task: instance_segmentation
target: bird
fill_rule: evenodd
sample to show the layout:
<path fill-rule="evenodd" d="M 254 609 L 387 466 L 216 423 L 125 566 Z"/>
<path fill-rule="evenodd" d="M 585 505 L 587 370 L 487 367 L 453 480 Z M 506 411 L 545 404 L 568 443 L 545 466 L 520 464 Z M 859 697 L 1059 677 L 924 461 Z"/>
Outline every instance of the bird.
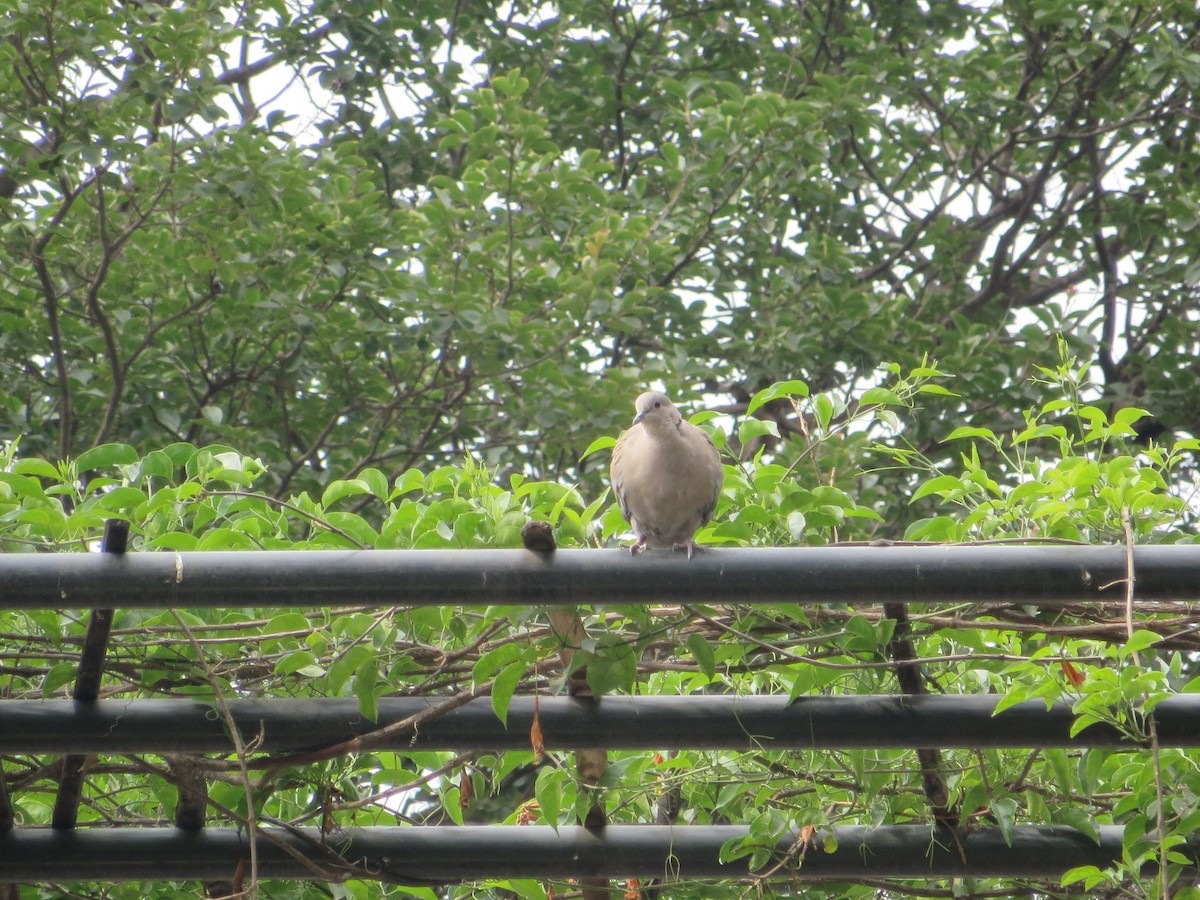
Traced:
<path fill-rule="evenodd" d="M 686 549 L 689 560 L 701 547 L 694 542 L 695 532 L 710 520 L 723 485 L 724 471 L 717 448 L 704 430 L 686 421 L 663 392 L 648 391 L 639 395 L 635 402 L 636 415 L 631 426 L 618 437 L 610 462 L 610 481 L 620 509 L 638 539 L 629 549 L 634 555 L 647 546 Z"/>

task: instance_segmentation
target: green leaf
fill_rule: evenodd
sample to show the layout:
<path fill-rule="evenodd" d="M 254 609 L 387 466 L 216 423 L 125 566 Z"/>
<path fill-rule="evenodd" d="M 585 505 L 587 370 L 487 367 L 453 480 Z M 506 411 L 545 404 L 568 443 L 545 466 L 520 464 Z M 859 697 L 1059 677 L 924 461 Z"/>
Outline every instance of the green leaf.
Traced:
<path fill-rule="evenodd" d="M 1065 751 L 1060 748 L 1046 748 L 1041 751 L 1053 768 L 1056 788 L 1061 792 L 1067 793 L 1071 792 L 1076 780 L 1075 772 L 1069 760 Z"/>
<path fill-rule="evenodd" d="M 1011 848 L 1015 817 L 1018 806 L 1016 800 L 1010 797 L 1001 797 L 993 800 L 990 805 L 991 810 L 996 819 L 1001 834 L 1007 846 Z"/>
<path fill-rule="evenodd" d="M 301 672 L 305 670 L 311 671 L 317 664 L 317 657 L 308 650 L 299 650 L 281 657 L 275 664 L 275 670 L 276 674 L 283 676 Z M 320 668 L 320 674 L 324 675 L 324 670 Z"/>
<path fill-rule="evenodd" d="M 544 766 L 538 773 L 534 791 L 536 800 L 540 809 L 543 820 L 557 831 L 562 804 L 562 790 L 565 773 L 560 769 L 554 766 Z"/>
<path fill-rule="evenodd" d="M 36 626 L 38 632 L 57 644 L 63 636 L 63 630 L 64 618 L 58 611 L 50 609 L 42 610 L 27 610 L 24 615 Z"/>
<path fill-rule="evenodd" d="M 156 550 L 189 551 L 195 550 L 200 540 L 194 535 L 181 532 L 169 532 L 153 538 L 146 545 L 148 549 Z"/>
<path fill-rule="evenodd" d="M 813 401 L 814 412 L 818 426 L 821 431 L 827 431 L 833 418 L 835 408 L 834 403 L 827 394 L 823 393 L 817 395 Z"/>
<path fill-rule="evenodd" d="M 379 499 L 387 499 L 389 492 L 388 477 L 377 468 L 365 468 L 358 473 L 356 480 L 366 485 L 370 493 Z"/>
<path fill-rule="evenodd" d="M 946 377 L 947 373 L 934 367 L 928 366 L 918 366 L 909 371 L 907 377 L 910 379 L 915 379 L 941 377 Z"/>
<path fill-rule="evenodd" d="M 142 490 L 132 487 L 117 487 L 100 495 L 97 499 L 96 504 L 100 509 L 116 511 L 135 509 L 147 501 L 146 493 Z"/>
<path fill-rule="evenodd" d="M 760 846 L 758 842 L 752 835 L 742 835 L 728 840 L 722 845 L 719 851 L 719 861 L 723 864 L 728 864 L 749 855 Z"/>
<path fill-rule="evenodd" d="M 370 485 L 362 479 L 352 479 L 348 480 L 335 480 L 328 485 L 322 495 L 321 505 L 327 508 L 341 499 L 348 496 L 353 496 L 372 492 Z"/>
<path fill-rule="evenodd" d="M 907 406 L 903 400 L 894 390 L 883 387 L 873 387 L 864 392 L 860 400 L 860 405 L 865 406 L 877 405 L 888 406 Z"/>
<path fill-rule="evenodd" d="M 522 660 L 507 664 L 494 678 L 491 693 L 491 702 L 493 710 L 502 723 L 507 727 L 507 715 L 512 697 L 526 672 L 526 665 Z"/>
<path fill-rule="evenodd" d="M 1069 868 L 1063 875 L 1060 882 L 1061 886 L 1066 887 L 1082 882 L 1083 890 L 1090 891 L 1106 879 L 1103 871 L 1095 866 L 1088 865 Z"/>
<path fill-rule="evenodd" d="M 12 467 L 11 471 L 16 474 L 42 477 L 54 481 L 61 481 L 61 475 L 56 466 L 42 459 L 34 458 L 24 458 L 16 460 Z"/>
<path fill-rule="evenodd" d="M 138 466 L 138 472 L 139 478 L 159 477 L 165 479 L 170 479 L 174 477 L 176 467 L 170 456 L 163 450 L 155 450 L 147 454 L 140 462 Z"/>
<path fill-rule="evenodd" d="M 50 697 L 60 688 L 73 683 L 76 677 L 78 666 L 66 663 L 59 663 L 52 666 L 42 678 L 41 691 L 43 697 Z"/>
<path fill-rule="evenodd" d="M 46 494 L 37 478 L 0 472 L 0 485 L 6 485 L 11 491 L 11 495 L 20 498 L 45 498 Z"/>
<path fill-rule="evenodd" d="M 1070 737 L 1074 738 L 1089 726 L 1102 722 L 1102 719 L 1094 715 L 1088 714 L 1079 714 L 1073 721 L 1069 733 Z"/>
<path fill-rule="evenodd" d="M 398 497 L 413 491 L 424 491 L 424 487 L 425 479 L 423 473 L 415 469 L 409 469 L 396 479 L 392 497 Z"/>
<path fill-rule="evenodd" d="M 444 789 L 441 796 L 442 801 L 441 807 L 455 825 L 463 825 L 465 821 L 465 813 L 462 807 L 461 798 L 461 789 L 457 784 Z"/>
<path fill-rule="evenodd" d="M 1028 689 L 1024 684 L 1018 683 L 1012 686 L 1005 694 L 1000 697 L 995 706 L 993 712 L 993 717 L 1001 714 L 1004 710 L 1030 699 Z"/>
<path fill-rule="evenodd" d="M 170 459 L 173 465 L 178 466 L 186 466 L 190 462 L 197 452 L 197 448 L 193 444 L 182 442 L 176 442 L 162 448 L 162 452 Z"/>
<path fill-rule="evenodd" d="M 75 464 L 78 471 L 83 472 L 118 465 L 129 465 L 138 461 L 139 456 L 136 450 L 129 445 L 117 443 L 110 443 L 98 446 L 82 453 L 75 460 Z"/>
<path fill-rule="evenodd" d="M 373 723 L 378 721 L 377 687 L 379 683 L 376 657 L 372 656 L 363 661 L 354 674 L 352 688 L 362 715 Z"/>
<path fill-rule="evenodd" d="M 764 435 L 769 435 L 776 438 L 780 437 L 778 425 L 775 421 L 751 418 L 742 420 L 738 427 L 738 438 L 744 444 Z"/>
<path fill-rule="evenodd" d="M 573 664 L 580 665 L 587 664 L 587 683 L 596 697 L 621 689 L 627 690 L 633 685 L 637 672 L 637 657 L 633 648 L 615 636 L 605 636 L 594 653 L 577 653 Z"/>
<path fill-rule="evenodd" d="M 602 436 L 592 441 L 592 442 L 580 457 L 580 461 L 587 458 L 594 453 L 613 447 L 616 443 L 616 439 L 611 436 Z"/>
<path fill-rule="evenodd" d="M 661 154 L 669 167 L 676 169 L 682 168 L 681 161 L 681 157 L 678 148 L 669 142 L 664 142 L 659 148 Z"/>
<path fill-rule="evenodd" d="M 328 691 L 333 694 L 341 694 L 345 685 L 358 675 L 359 671 L 366 663 L 375 661 L 373 648 L 359 644 L 351 647 L 329 666 L 327 677 Z M 358 686 L 356 682 L 353 686 L 356 696 Z"/>
<path fill-rule="evenodd" d="M 715 677 L 715 656 L 711 646 L 701 634 L 694 632 L 688 636 L 686 644 L 702 673 L 711 680 Z"/>
<path fill-rule="evenodd" d="M 1155 632 L 1147 630 L 1135 630 L 1131 636 L 1124 642 L 1124 649 L 1130 653 L 1135 653 L 1150 648 L 1161 640 L 1161 636 Z"/>
<path fill-rule="evenodd" d="M 1080 807 L 1068 805 L 1061 809 L 1055 816 L 1056 820 L 1075 828 L 1082 833 L 1086 835 L 1099 846 L 1101 836 L 1095 816 Z M 1069 789 L 1061 783 L 1055 786 L 1065 792 Z"/>
<path fill-rule="evenodd" d="M 747 406 L 746 415 L 751 416 L 754 412 L 765 404 L 777 399 L 798 397 L 803 398 L 809 396 L 809 388 L 803 380 L 789 380 L 787 381 L 777 382 L 766 388 L 755 393 Z"/>
<path fill-rule="evenodd" d="M 510 665 L 520 658 L 521 650 L 517 645 L 510 643 L 501 645 L 481 655 L 474 665 L 472 671 L 473 684 L 478 687 L 491 678 L 503 668 Z"/>
<path fill-rule="evenodd" d="M 962 480 L 958 476 L 948 475 L 942 475 L 928 481 L 919 486 L 913 493 L 910 499 L 910 504 L 932 494 L 939 494 L 945 492 L 957 492 L 963 490 Z"/>
<path fill-rule="evenodd" d="M 788 533 L 792 541 L 799 541 L 803 539 L 807 531 L 807 519 L 803 512 L 796 510 L 787 514 L 786 521 Z"/>
<path fill-rule="evenodd" d="M 922 384 L 915 389 L 920 393 L 940 396 L 957 397 L 962 396 L 950 390 L 941 385 L 935 384 Z"/>
<path fill-rule="evenodd" d="M 970 426 L 960 426 L 947 435 L 943 440 L 946 441 L 958 440 L 968 438 L 980 438 L 991 442 L 995 442 L 995 434 L 990 430 L 986 428 Z"/>

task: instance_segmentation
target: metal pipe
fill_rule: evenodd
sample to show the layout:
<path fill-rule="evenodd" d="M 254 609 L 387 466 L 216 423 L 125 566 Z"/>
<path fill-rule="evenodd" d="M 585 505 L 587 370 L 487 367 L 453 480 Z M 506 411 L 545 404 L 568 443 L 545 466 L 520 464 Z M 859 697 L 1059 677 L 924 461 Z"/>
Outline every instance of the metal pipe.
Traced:
<path fill-rule="evenodd" d="M 723 865 L 719 854 L 724 844 L 749 832 L 739 826 L 697 826 L 611 825 L 596 833 L 575 826 L 368 827 L 323 834 L 318 829 L 258 829 L 258 877 L 276 879 L 340 880 L 349 877 L 410 885 L 510 878 L 624 877 L 741 878 L 750 874 L 746 857 Z M 776 843 L 776 857 L 793 861 L 776 872 L 777 877 L 810 880 L 837 878 L 997 877 L 1056 878 L 1074 866 L 1106 867 L 1121 859 L 1122 827 L 1100 826 L 1098 842 L 1068 826 L 1016 826 L 1007 840 L 998 828 L 973 829 L 956 839 L 921 825 L 871 827 L 851 826 L 816 833 L 798 861 L 792 834 Z M 194 832 L 163 828 L 83 828 L 67 831 L 24 828 L 0 836 L 0 882 L 170 880 L 226 880 L 249 854 L 245 830 L 214 827 Z"/>
<path fill-rule="evenodd" d="M 547 749 L 767 749 L 1121 747 L 1132 750 L 1141 747 L 1110 725 L 1094 724 L 1071 737 L 1074 718 L 1069 705 L 1027 701 L 995 714 L 997 695 L 860 696 L 811 696 L 790 701 L 785 696 L 608 696 L 598 701 L 565 697 L 540 697 L 539 722 Z M 0 702 L 0 753 L 230 753 L 233 745 L 212 703 L 182 699 L 133 699 L 79 703 L 67 700 L 11 700 Z M 437 704 L 437 698 L 383 698 L 375 723 L 361 715 L 353 699 L 227 699 L 226 704 L 245 739 L 256 738 L 263 753 L 284 753 L 319 749 L 400 722 Z M 506 728 L 493 712 L 489 698 L 481 698 L 423 723 L 416 733 L 397 733 L 386 746 L 394 750 L 528 750 L 534 710 L 532 696 L 513 697 Z M 1200 694 L 1168 697 L 1154 709 L 1160 746 L 1200 747 Z"/>
<path fill-rule="evenodd" d="M 0 556 L 0 609 L 314 606 L 348 602 L 383 605 L 550 605 L 730 602 L 807 604 L 953 601 L 1006 602 L 1053 607 L 1071 603 L 1123 600 L 1126 571 L 1125 548 L 1118 546 L 907 546 L 734 549 L 711 549 L 690 560 L 683 553 L 647 552 L 635 557 L 621 550 L 567 550 L 545 555 L 524 550 L 289 551 L 132 553 L 120 557 L 97 554 L 8 554 Z M 1137 598 L 1156 601 L 1196 600 L 1200 595 L 1200 545 L 1139 546 L 1133 550 Z"/>

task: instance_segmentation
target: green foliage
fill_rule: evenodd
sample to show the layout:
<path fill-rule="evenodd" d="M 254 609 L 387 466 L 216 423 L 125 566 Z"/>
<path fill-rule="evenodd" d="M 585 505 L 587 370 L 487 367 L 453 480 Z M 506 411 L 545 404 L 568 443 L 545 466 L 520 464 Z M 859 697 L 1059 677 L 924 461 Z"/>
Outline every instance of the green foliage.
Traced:
<path fill-rule="evenodd" d="M 924 470 L 932 476 L 913 489 L 909 502 L 915 505 L 932 496 L 960 511 L 955 516 L 937 515 L 912 522 L 906 530 L 905 539 L 956 541 L 1017 537 L 1108 543 L 1125 541 L 1127 522 L 1132 539 L 1172 542 L 1187 537 L 1178 528 L 1195 517 L 1185 497 L 1168 487 L 1181 478 L 1200 442 L 1179 440 L 1169 450 L 1158 446 L 1138 447 L 1135 425 L 1149 414 L 1143 410 L 1126 406 L 1110 416 L 1081 397 L 1087 388 L 1085 372 L 1073 357 L 1066 357 L 1056 369 L 1038 367 L 1040 381 L 1055 391 L 1056 397 L 1023 414 L 1023 426 L 1007 434 L 976 426 L 957 427 L 943 439 L 948 447 L 970 447 L 942 466 L 910 447 L 878 447 L 906 470 Z"/>
<path fill-rule="evenodd" d="M 871 390 L 880 358 L 914 371 L 928 351 L 959 377 L 957 399 L 931 392 L 907 420 L 909 443 L 927 453 L 956 426 L 1012 431 L 1016 411 L 1034 406 L 1025 378 L 1057 331 L 1103 375 L 1099 410 L 1144 407 L 1170 432 L 1196 433 L 1200 418 L 1196 328 L 1197 230 L 1196 38 L 1184 0 L 1147 7 L 1102 0 L 1083 14 L 1062 0 L 1000 4 L 803 5 L 757 2 L 734 9 L 580 2 L 492 7 L 219 3 L 184 9 L 65 0 L 49 9 L 19 3 L 0 28 L 0 297 L 0 438 L 23 436 L 27 452 L 57 461 L 118 440 L 144 453 L 175 442 L 237 445 L 265 462 L 269 494 L 322 493 L 330 480 L 374 467 L 388 477 L 454 463 L 466 453 L 537 479 L 599 484 L 592 465 L 576 466 L 596 430 L 614 431 L 640 387 L 662 381 L 677 395 L 701 390 L 741 407 L 770 384 L 802 381 L 839 405 L 895 399 Z"/>
<path fill-rule="evenodd" d="M 715 548 L 871 541 L 1195 541 L 1200 180 L 1200 51 L 1192 3 L 935 3 L 559 4 L 15 3 L 0 22 L 0 541 L 5 552 L 94 550 L 107 518 L 131 522 L 135 550 L 517 547 L 526 520 L 549 520 L 562 547 L 615 546 L 627 528 L 602 485 L 607 454 L 639 389 L 662 385 L 713 434 L 727 465 L 717 515 L 697 538 Z M 370 717 L 384 694 L 487 691 L 501 719 L 515 694 L 560 688 L 544 662 L 559 649 L 536 610 L 237 610 L 117 612 L 112 691 L 126 695 L 348 696 Z M 853 693 L 896 691 L 888 654 L 896 623 L 875 609 L 788 607 L 584 610 L 590 636 L 575 657 L 595 691 Z M 1035 611 L 952 606 L 913 611 L 913 643 L 935 689 L 1073 703 L 1080 728 L 1101 720 L 1143 737 L 1155 702 L 1197 684 L 1192 615 L 1139 610 L 1132 633 L 1112 610 Z M 1174 841 L 1196 829 L 1199 790 L 1189 755 L 1002 751 L 945 754 L 948 788 L 969 822 L 1125 824 L 1128 853 L 1120 870 L 1070 872 L 1065 884 L 1103 896 L 1159 894 L 1140 863 L 1176 864 Z M 755 834 L 726 853 L 753 856 L 788 823 L 927 821 L 929 810 L 911 752 L 785 753 L 613 754 L 604 789 L 614 821 L 650 821 L 658 791 L 677 784 L 694 820 L 749 822 Z M 257 814 L 293 822 L 576 820 L 592 802 L 562 759 L 535 763 L 530 751 L 454 763 L 448 754 L 365 754 L 279 774 L 254 796 Z M 0 615 L 0 658 L 10 696 L 62 696 L 73 678 L 82 616 L 66 609 Z M 85 818 L 121 822 L 159 816 L 175 785 L 122 759 L 92 772 Z M 45 823 L 51 800 L 46 780 L 15 793 L 21 823 Z M 451 889 L 446 895 L 546 896 L 545 885 L 518 882 Z M 245 786 L 232 778 L 211 786 L 227 820 L 248 808 Z M 671 896 L 741 896 L 746 885 L 675 885 Z M 175 896 L 175 890 L 139 884 L 110 895 Z M 317 896 L 316 887 L 272 886 L 273 896 Z M 876 897 L 876 887 L 836 885 L 838 896 Z M 1049 336 L 1060 335 L 1059 364 L 1046 368 Z M 386 890 L 349 882 L 340 896 Z M 1055 885 L 998 887 L 1054 895 Z M 962 896 L 974 885 L 929 886 Z"/>
<path fill-rule="evenodd" d="M 921 398 L 953 396 L 959 383 L 926 361 L 911 372 L 886 364 L 876 385 L 849 407 L 796 381 L 769 386 L 750 401 L 759 410 L 781 403 L 808 425 L 805 443 L 788 442 L 769 461 L 763 435 L 710 416 L 698 416 L 727 453 L 740 442 L 715 519 L 701 540 L 756 546 L 868 538 L 894 510 L 873 504 L 875 473 L 826 470 L 847 443 L 859 454 L 885 454 L 915 484 L 910 505 L 946 509 L 909 525 L 910 533 L 962 539 L 1121 540 L 1164 541 L 1193 539 L 1175 451 L 1128 446 L 1134 411 L 1101 418 L 1082 398 L 1090 389 L 1070 359 L 1038 375 L 1041 389 L 1056 393 L 1026 414 L 1024 428 L 1006 436 L 973 427 L 952 437 L 959 456 L 938 467 L 904 444 L 908 420 Z M 944 751 L 942 760 L 951 802 L 968 823 L 989 822 L 1008 835 L 1020 823 L 1064 823 L 1093 836 L 1101 823 L 1126 826 L 1126 858 L 1118 870 L 1073 870 L 1063 883 L 1151 896 L 1160 859 L 1172 878 L 1182 858 L 1174 847 L 1200 820 L 1200 783 L 1191 753 L 1153 746 L 1151 714 L 1160 700 L 1199 683 L 1188 632 L 1176 610 L 1136 611 L 1131 634 L 1122 615 L 1102 608 L 1061 613 L 949 604 L 912 610 L 912 642 L 931 682 L 948 691 L 998 693 L 1001 707 L 1031 699 L 1072 704 L 1078 731 L 1105 722 L 1152 746 L 1149 756 L 1103 749 Z M 13 442 L 0 458 L 0 542 L 7 551 L 92 549 L 109 517 L 131 522 L 133 550 L 519 546 L 520 527 L 532 517 L 552 522 L 561 547 L 615 543 L 623 529 L 605 492 L 592 502 L 573 488 L 488 469 L 472 459 L 389 478 L 375 468 L 328 482 L 319 498 L 301 492 L 279 499 L 258 490 L 270 478 L 261 462 L 225 446 L 173 445 L 141 455 L 124 444 L 104 444 L 58 464 L 24 454 Z M 359 609 L 118 611 L 109 663 L 124 696 L 347 696 L 372 718 L 383 695 L 484 691 L 502 721 L 515 694 L 561 690 L 560 678 L 544 672 L 558 645 L 538 609 Z M 896 692 L 890 658 L 896 623 L 874 607 L 827 607 L 737 606 L 672 609 L 609 607 L 583 612 L 590 632 L 571 663 L 585 667 L 592 691 L 682 695 L 702 690 L 803 695 Z M 930 813 L 913 751 L 779 752 L 766 747 L 756 752 L 612 752 L 599 788 L 612 821 L 653 822 L 659 791 L 678 786 L 688 822 L 745 822 L 751 833 L 725 847 L 724 857 L 769 865 L 768 847 L 797 828 L 924 821 Z M 254 789 L 255 815 L 301 824 L 332 819 L 342 826 L 393 822 L 538 821 L 555 826 L 582 821 L 597 794 L 579 782 L 566 755 L 535 760 L 532 750 L 459 759 L 446 752 L 369 752 L 285 770 Z M 22 661 L 9 680 L 11 696 L 62 696 L 72 682 L 83 618 L 66 610 L 4 614 L 4 653 Z M 174 802 L 170 778 L 146 783 L 143 769 L 113 760 L 91 775 L 84 819 L 153 816 Z M 45 822 L 53 783 L 36 782 L 14 794 L 21 824 Z M 247 816 L 245 787 L 217 780 L 210 822 Z M 720 896 L 744 887 L 678 884 L 673 896 Z M 494 884 L 525 898 L 543 895 L 540 883 Z M 1155 812 L 1163 783 L 1169 785 L 1161 835 Z M 844 896 L 866 896 L 872 889 L 845 885 Z M 467 896 L 484 886 L 463 886 L 446 896 Z M 603 454 L 612 441 L 597 437 L 592 452 Z"/>

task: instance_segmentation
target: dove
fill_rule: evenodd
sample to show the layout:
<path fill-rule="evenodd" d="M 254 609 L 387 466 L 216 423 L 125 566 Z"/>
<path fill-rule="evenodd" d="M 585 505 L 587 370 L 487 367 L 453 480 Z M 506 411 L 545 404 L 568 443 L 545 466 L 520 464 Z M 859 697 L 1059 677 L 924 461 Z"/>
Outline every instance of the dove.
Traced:
<path fill-rule="evenodd" d="M 630 428 L 620 435 L 613 452 L 610 467 L 611 484 L 621 511 L 637 536 L 637 542 L 629 548 L 635 554 L 647 546 L 686 549 L 689 560 L 700 547 L 693 540 L 694 533 L 710 519 L 722 487 L 724 472 L 717 449 L 705 431 L 686 421 L 664 393 L 649 390 L 635 400 L 636 415 Z"/>

